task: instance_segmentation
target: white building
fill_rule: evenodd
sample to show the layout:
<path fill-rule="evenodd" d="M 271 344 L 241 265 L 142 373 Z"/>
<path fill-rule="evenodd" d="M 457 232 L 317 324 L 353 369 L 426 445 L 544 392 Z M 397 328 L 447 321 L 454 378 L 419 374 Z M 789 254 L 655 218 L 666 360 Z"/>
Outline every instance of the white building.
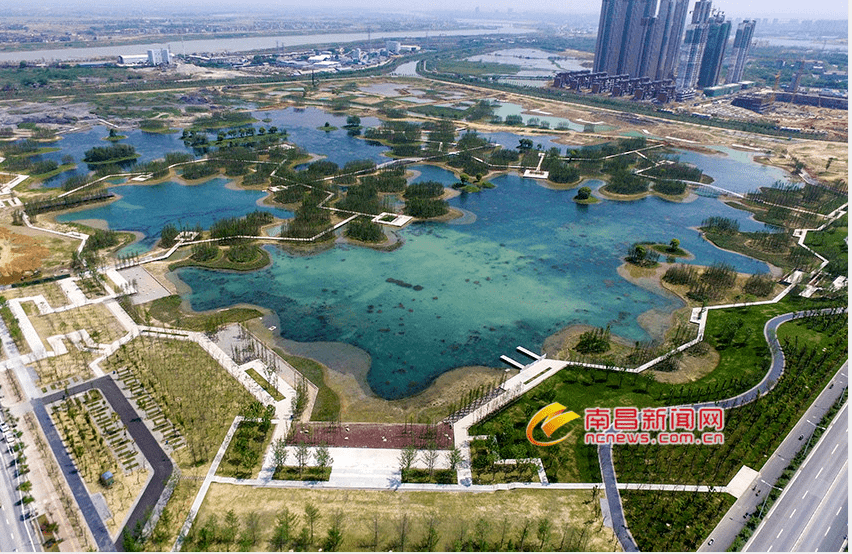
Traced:
<path fill-rule="evenodd" d="M 170 65 L 170 51 L 167 49 L 148 49 L 147 52 L 147 62 L 154 66 L 165 65 Z"/>
<path fill-rule="evenodd" d="M 126 65 L 140 65 L 148 62 L 148 55 L 119 55 L 119 64 Z"/>
<path fill-rule="evenodd" d="M 401 45 L 399 41 L 394 41 L 388 40 L 390 41 L 386 41 L 386 49 L 389 53 L 394 54 L 399 54 L 400 48 Z"/>

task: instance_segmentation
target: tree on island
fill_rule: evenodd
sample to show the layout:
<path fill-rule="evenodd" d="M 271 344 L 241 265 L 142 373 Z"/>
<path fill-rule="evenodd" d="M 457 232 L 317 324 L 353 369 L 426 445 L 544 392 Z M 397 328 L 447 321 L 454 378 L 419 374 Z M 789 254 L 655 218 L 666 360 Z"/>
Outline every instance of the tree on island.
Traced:
<path fill-rule="evenodd" d="M 680 243 L 679 239 L 675 238 L 671 239 L 671 240 L 669 244 L 668 251 L 670 252 L 674 252 L 678 251 Z"/>
<path fill-rule="evenodd" d="M 583 186 L 578 190 L 576 195 L 576 199 L 581 200 L 588 200 L 591 196 L 591 188 L 587 186 Z"/>

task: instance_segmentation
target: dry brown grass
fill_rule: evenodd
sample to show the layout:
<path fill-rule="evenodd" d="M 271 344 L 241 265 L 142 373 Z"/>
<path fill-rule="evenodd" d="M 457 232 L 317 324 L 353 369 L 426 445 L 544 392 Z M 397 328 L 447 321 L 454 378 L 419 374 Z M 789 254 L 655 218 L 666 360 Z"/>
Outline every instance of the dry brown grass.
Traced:
<path fill-rule="evenodd" d="M 491 543 L 499 542 L 503 520 L 507 526 L 506 538 L 515 541 L 523 521 L 528 519 L 532 522 L 526 544 L 528 548 L 537 547 L 536 528 L 541 518 L 548 518 L 553 524 L 552 537 L 543 550 L 549 550 L 558 546 L 565 525 L 580 532 L 587 529 L 588 544 L 584 545 L 589 551 L 611 551 L 617 544 L 610 528 L 603 528 L 590 491 L 546 490 L 517 490 L 489 493 L 314 490 L 296 489 L 258 488 L 213 483 L 210 488 L 196 520 L 196 526 L 203 525 L 212 514 L 216 514 L 220 522 L 228 510 L 233 510 L 242 522 L 247 514 L 255 511 L 260 517 L 261 540 L 251 548 L 261 550 L 270 548 L 269 541 L 278 513 L 285 507 L 300 516 L 297 529 L 304 525 L 303 510 L 307 502 L 320 508 L 321 518 L 315 526 L 315 544 L 322 542 L 334 513 L 339 512 L 343 525 L 343 540 L 340 551 L 362 551 L 370 548 L 374 518 L 378 519 L 379 549 L 398 549 L 398 525 L 403 515 L 407 515 L 410 529 L 405 549 L 410 550 L 424 537 L 424 518 L 437 513 L 439 539 L 436 550 L 452 550 L 454 541 L 466 530 L 467 538 L 472 537 L 477 521 L 486 522 L 486 539 Z"/>

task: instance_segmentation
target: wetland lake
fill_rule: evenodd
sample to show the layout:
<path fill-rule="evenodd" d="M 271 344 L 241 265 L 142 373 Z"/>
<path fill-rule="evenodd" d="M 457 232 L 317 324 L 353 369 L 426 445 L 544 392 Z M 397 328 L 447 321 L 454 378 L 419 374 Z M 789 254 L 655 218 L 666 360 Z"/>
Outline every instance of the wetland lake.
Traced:
<path fill-rule="evenodd" d="M 397 231 L 403 245 L 391 252 L 351 245 L 339 238 L 335 247 L 307 255 L 293 253 L 274 245 L 265 246 L 273 262 L 268 267 L 248 273 L 222 272 L 186 267 L 174 273 L 190 289 L 184 296 L 194 310 L 212 310 L 243 302 L 268 308 L 278 316 L 280 336 L 291 341 L 341 343 L 357 347 L 371 358 L 367 381 L 375 395 L 393 400 L 424 390 L 438 375 L 454 368 L 475 365 L 498 366 L 500 354 L 511 354 L 518 344 L 538 351 L 547 337 L 572 324 L 611 325 L 613 333 L 634 341 L 652 338 L 636 319 L 649 309 L 665 315 L 682 306 L 680 299 L 648 291 L 622 279 L 616 272 L 630 244 L 637 241 L 667 242 L 675 237 L 695 258 L 688 263 L 707 265 L 723 261 L 746 273 L 766 273 L 767 264 L 719 249 L 702 239 L 695 229 L 707 216 L 728 216 L 739 221 L 742 230 L 764 229 L 747 214 L 711 198 L 697 197 L 686 203 L 674 203 L 653 196 L 630 202 L 605 200 L 592 206 L 573 203 L 574 190 L 551 190 L 534 181 L 510 173 L 491 179 L 497 188 L 454 197 L 449 204 L 466 215 L 453 221 L 416 223 Z M 123 185 L 113 190 L 123 198 L 107 205 L 61 215 L 60 221 L 102 219 L 113 229 L 135 230 L 145 235 L 140 244 L 151 247 L 165 222 L 208 225 L 214 220 L 252 212 L 265 192 L 229 189 L 225 178 L 216 178 L 199 185 Z M 339 123 L 334 115 L 284 111 L 263 114 L 290 131 L 291 141 L 315 154 L 332 154 L 338 163 L 365 157 L 381 158 L 383 149 L 375 147 L 367 157 L 359 144 L 348 146 L 340 141 L 358 140 L 339 132 L 310 139 L 317 120 Z M 719 181 L 711 166 L 726 170 L 725 182 L 744 190 L 771 185 L 782 172 L 762 169 L 749 156 L 727 157 L 680 153 Z M 416 181 L 437 180 L 448 186 L 457 180 L 452 173 L 436 166 L 410 166 L 419 173 Z M 269 209 L 280 219 L 291 217 L 290 211 Z M 289 117 L 304 118 L 300 133 Z M 296 136 L 308 137 L 310 145 L 300 145 Z M 587 184 L 596 189 L 603 182 L 590 180 Z"/>

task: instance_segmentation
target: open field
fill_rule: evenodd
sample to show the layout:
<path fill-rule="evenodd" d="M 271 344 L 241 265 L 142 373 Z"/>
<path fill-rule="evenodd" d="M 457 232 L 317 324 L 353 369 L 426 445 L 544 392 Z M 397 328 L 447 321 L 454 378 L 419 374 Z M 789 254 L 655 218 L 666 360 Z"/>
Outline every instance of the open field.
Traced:
<path fill-rule="evenodd" d="M 277 517 L 285 507 L 299 519 L 292 527 L 292 536 L 296 537 L 298 529 L 305 525 L 304 506 L 309 503 L 319 508 L 320 516 L 314 526 L 314 542 L 305 549 L 313 550 L 322 545 L 329 527 L 336 521 L 341 522 L 342 540 L 338 548 L 342 551 L 394 549 L 404 551 L 417 549 L 427 534 L 428 520 L 432 520 L 435 533 L 432 550 L 502 550 L 519 549 L 550 550 L 559 549 L 572 550 L 610 551 L 618 546 L 610 529 L 601 527 L 599 507 L 589 491 L 563 491 L 519 490 L 490 493 L 464 493 L 263 489 L 213 483 L 210 489 L 191 533 L 196 539 L 214 515 L 220 528 L 228 510 L 233 510 L 238 523 L 235 538 L 228 544 L 187 541 L 185 549 L 225 549 L 244 540 L 240 547 L 247 550 L 270 550 L 274 548 L 270 541 Z M 539 523 L 546 517 L 553 525 L 539 536 Z M 256 520 L 256 533 L 245 522 L 250 519 Z M 525 535 L 521 549 L 521 534 Z"/>

